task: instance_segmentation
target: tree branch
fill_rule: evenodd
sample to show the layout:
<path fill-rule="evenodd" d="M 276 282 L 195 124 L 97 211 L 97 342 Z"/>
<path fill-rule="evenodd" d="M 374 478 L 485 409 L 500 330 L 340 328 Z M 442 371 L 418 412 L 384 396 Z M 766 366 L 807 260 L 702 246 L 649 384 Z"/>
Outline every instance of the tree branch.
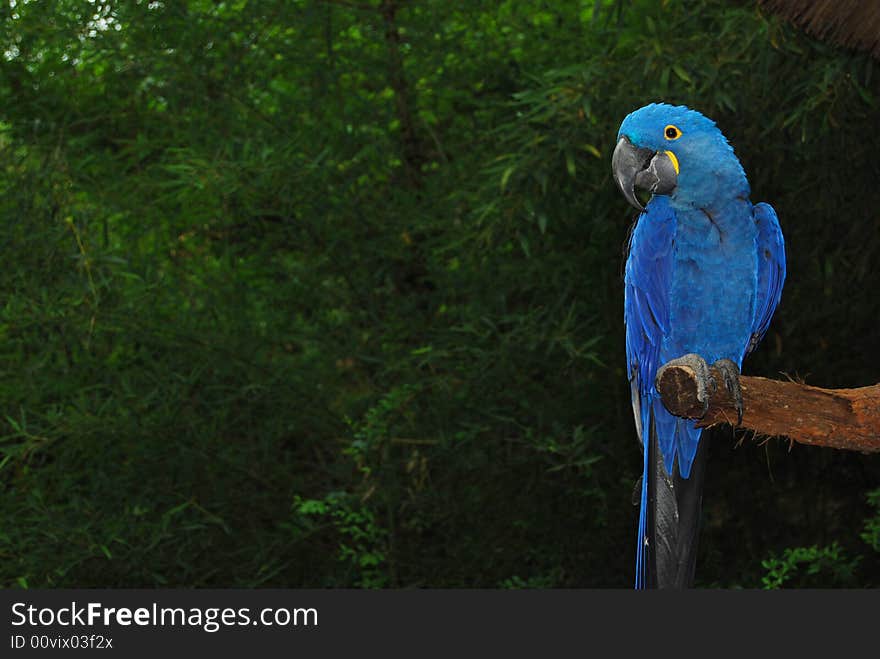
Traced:
<path fill-rule="evenodd" d="M 866 452 L 880 452 L 880 384 L 854 389 L 825 389 L 792 382 L 772 380 L 760 377 L 742 376 L 740 380 L 743 397 L 743 418 L 740 427 L 768 436 L 785 436 L 800 443 Z M 705 427 L 725 423 L 736 426 L 737 413 L 730 393 L 720 373 L 713 366 L 710 371 L 718 386 L 710 398 L 708 411 L 702 416 L 703 406 L 697 399 L 696 374 L 688 366 L 661 366 L 655 384 L 667 409 L 676 416 L 701 420 L 698 425 Z"/>

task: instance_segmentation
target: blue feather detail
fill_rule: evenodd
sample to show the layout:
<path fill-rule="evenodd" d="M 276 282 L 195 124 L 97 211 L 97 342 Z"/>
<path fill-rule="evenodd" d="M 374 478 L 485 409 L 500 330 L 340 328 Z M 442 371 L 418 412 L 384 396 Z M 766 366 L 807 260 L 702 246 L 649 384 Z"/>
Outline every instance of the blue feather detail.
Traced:
<path fill-rule="evenodd" d="M 783 237 L 775 210 L 767 203 L 759 203 L 754 206 L 753 213 L 758 232 L 756 243 L 758 255 L 758 267 L 756 313 L 752 329 L 752 334 L 746 354 L 752 352 L 767 331 L 771 319 L 779 303 L 786 274 L 786 262 Z"/>
<path fill-rule="evenodd" d="M 630 257 L 626 263 L 624 317 L 626 325 L 626 351 L 629 377 L 633 382 L 633 406 L 639 412 L 640 439 L 643 449 L 643 466 L 636 554 L 636 588 L 643 588 L 646 584 L 646 551 L 649 453 L 653 419 L 657 416 L 655 409 L 656 391 L 654 383 L 663 337 L 669 330 L 669 297 L 675 218 L 666 198 L 656 196 L 639 218 L 630 238 Z M 661 417 L 672 418 L 661 403 Z M 674 456 L 672 450 L 663 454 Z"/>
<path fill-rule="evenodd" d="M 641 589 L 646 587 L 647 571 L 646 561 L 647 557 L 646 546 L 647 526 L 649 453 L 650 449 L 649 442 L 646 437 L 642 440 L 643 448 L 643 475 L 641 483 L 639 523 L 639 528 L 637 536 L 636 561 L 636 588 Z M 651 434 L 651 405 L 649 404 L 641 408 L 641 427 L 645 433 Z"/>
<path fill-rule="evenodd" d="M 675 216 L 666 197 L 655 197 L 650 201 L 646 210 L 639 218 L 630 240 L 630 257 L 627 262 L 625 280 L 624 318 L 626 325 L 626 351 L 630 378 L 637 377 L 638 391 L 642 398 L 648 393 L 655 392 L 654 383 L 662 340 L 669 330 L 669 298 L 671 287 L 672 251 L 675 229 Z"/>
<path fill-rule="evenodd" d="M 691 470 L 702 434 L 702 429 L 695 426 L 695 422 L 683 419 L 676 418 L 677 423 L 676 430 L 676 453 L 678 457 L 678 463 L 680 474 L 685 479 L 689 478 Z M 673 473 L 670 468 L 672 460 L 664 462 L 669 473 Z"/>

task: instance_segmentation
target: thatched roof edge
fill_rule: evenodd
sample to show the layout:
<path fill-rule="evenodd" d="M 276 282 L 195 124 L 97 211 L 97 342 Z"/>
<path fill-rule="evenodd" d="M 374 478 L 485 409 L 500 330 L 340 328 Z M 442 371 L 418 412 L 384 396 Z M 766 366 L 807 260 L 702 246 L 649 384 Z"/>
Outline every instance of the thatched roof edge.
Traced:
<path fill-rule="evenodd" d="M 880 59 L 880 0 L 761 0 L 760 4 L 768 10 L 796 24 L 817 38 L 847 47 L 870 52 L 875 57 Z"/>

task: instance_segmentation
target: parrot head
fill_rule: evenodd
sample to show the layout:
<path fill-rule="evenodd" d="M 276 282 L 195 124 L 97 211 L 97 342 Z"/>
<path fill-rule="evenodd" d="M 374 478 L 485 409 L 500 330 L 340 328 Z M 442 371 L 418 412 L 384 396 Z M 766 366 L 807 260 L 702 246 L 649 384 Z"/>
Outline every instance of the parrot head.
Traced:
<path fill-rule="evenodd" d="M 629 203 L 640 210 L 645 210 L 636 194 L 636 189 L 644 190 L 654 195 L 669 195 L 673 206 L 702 208 L 713 206 L 723 197 L 748 195 L 748 184 L 742 168 L 731 147 L 714 122 L 698 112 L 685 107 L 659 103 L 645 106 L 629 114 L 621 124 L 617 144 L 612 157 L 612 168 L 615 181 Z"/>

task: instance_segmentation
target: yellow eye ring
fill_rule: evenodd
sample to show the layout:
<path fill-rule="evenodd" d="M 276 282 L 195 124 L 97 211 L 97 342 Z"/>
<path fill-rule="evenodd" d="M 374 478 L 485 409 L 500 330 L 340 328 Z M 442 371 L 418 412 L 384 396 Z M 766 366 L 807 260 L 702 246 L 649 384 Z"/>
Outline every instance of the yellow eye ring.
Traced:
<path fill-rule="evenodd" d="M 664 136 L 667 140 L 672 141 L 678 139 L 682 134 L 681 130 L 677 127 L 673 125 L 667 125 L 664 129 Z"/>

